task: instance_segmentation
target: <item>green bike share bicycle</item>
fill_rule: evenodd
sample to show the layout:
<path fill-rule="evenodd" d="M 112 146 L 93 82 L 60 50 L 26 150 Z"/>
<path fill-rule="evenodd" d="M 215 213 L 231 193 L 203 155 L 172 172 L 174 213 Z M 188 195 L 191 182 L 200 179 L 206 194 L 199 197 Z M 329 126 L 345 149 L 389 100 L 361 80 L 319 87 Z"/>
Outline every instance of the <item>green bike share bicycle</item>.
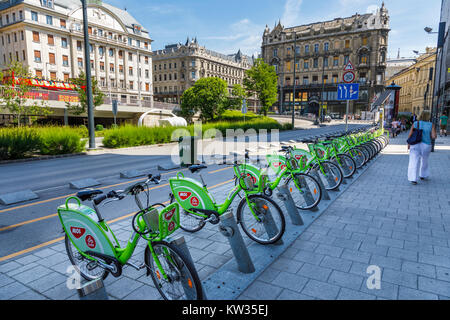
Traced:
<path fill-rule="evenodd" d="M 161 296 L 167 300 L 202 300 L 203 296 L 201 284 L 195 268 L 189 259 L 175 246 L 165 240 L 179 228 L 180 221 L 178 204 L 174 203 L 166 207 L 159 205 L 149 205 L 149 183 L 159 184 L 162 177 L 149 175 L 147 180 L 133 185 L 122 191 L 112 191 L 106 194 L 99 190 L 88 190 L 78 192 L 76 196 L 67 198 L 65 204 L 58 207 L 58 214 L 65 233 L 65 244 L 67 253 L 72 264 L 80 275 L 88 281 L 100 278 L 105 279 L 110 272 L 115 278 L 121 276 L 123 266 L 127 265 L 139 270 L 146 268 Z M 133 196 L 140 211 L 133 216 L 132 223 L 133 232 L 125 248 L 121 247 L 116 237 L 100 213 L 99 206 L 123 199 L 128 196 Z M 143 266 L 136 266 L 129 261 L 135 250 L 138 243 L 142 237 L 148 244 L 145 249 Z M 146 194 L 147 202 L 145 206 L 139 197 L 140 194 Z M 82 201 L 92 201 L 93 208 L 81 204 Z"/>
<path fill-rule="evenodd" d="M 175 200 L 183 209 L 180 215 L 180 225 L 183 230 L 193 233 L 202 229 L 208 222 L 214 225 L 219 224 L 221 215 L 227 212 L 237 195 L 243 190 L 244 196 L 237 206 L 236 217 L 237 222 L 248 237 L 258 243 L 265 245 L 272 244 L 278 241 L 284 233 L 285 229 L 285 219 L 281 209 L 275 201 L 268 197 L 259 193 L 254 187 L 254 183 L 252 179 L 240 171 L 239 165 L 235 163 L 233 168 L 236 175 L 239 179 L 239 183 L 231 190 L 223 203 L 217 203 L 212 194 L 208 191 L 207 186 L 201 174 L 200 175 L 201 182 L 185 176 L 182 172 L 178 172 L 175 177 L 169 179 L 171 191 L 170 198 L 172 204 Z M 189 167 L 190 173 L 195 173 L 207 168 L 207 165 L 194 165 Z"/>
<path fill-rule="evenodd" d="M 266 155 L 266 159 L 268 164 L 268 168 L 261 169 L 252 164 L 248 163 L 249 158 L 249 149 L 245 153 L 245 162 L 239 166 L 241 172 L 252 178 L 254 185 L 255 191 L 270 197 L 273 195 L 273 191 L 279 187 L 281 183 L 285 184 L 291 192 L 296 189 L 301 196 L 296 203 L 297 208 L 303 210 L 309 210 L 315 208 L 320 202 L 322 198 L 322 190 L 319 184 L 315 178 L 301 170 L 293 154 L 293 147 L 284 146 L 278 151 L 285 155 L 272 154 Z M 275 178 L 272 182 L 269 178 L 268 173 L 269 168 L 273 170 L 275 174 Z M 235 184 L 239 183 L 237 177 L 235 177 Z"/>

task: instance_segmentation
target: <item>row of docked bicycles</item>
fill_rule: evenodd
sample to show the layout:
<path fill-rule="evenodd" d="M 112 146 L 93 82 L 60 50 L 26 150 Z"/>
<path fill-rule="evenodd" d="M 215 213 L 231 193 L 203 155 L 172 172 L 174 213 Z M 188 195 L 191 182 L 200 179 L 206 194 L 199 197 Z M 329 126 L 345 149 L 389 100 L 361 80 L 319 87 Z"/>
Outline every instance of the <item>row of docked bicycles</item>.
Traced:
<path fill-rule="evenodd" d="M 273 199 L 274 191 L 283 183 L 292 191 L 296 189 L 301 195 L 295 205 L 302 210 L 314 209 L 321 202 L 323 190 L 337 190 L 345 178 L 351 178 L 358 168 L 362 167 L 377 155 L 389 142 L 389 135 L 381 128 L 355 130 L 347 133 L 337 132 L 296 141 L 307 145 L 307 150 L 291 146 L 282 146 L 278 152 L 266 155 L 267 166 L 263 168 L 259 163 L 252 164 L 247 149 L 243 161 L 234 163 L 235 184 L 223 203 L 216 202 L 200 173 L 200 180 L 187 177 L 181 172 L 169 180 L 171 192 L 168 204 L 150 204 L 150 184 L 160 184 L 162 175 L 149 175 L 147 180 L 130 186 L 124 190 L 110 192 L 105 194 L 100 190 L 84 190 L 69 198 L 58 209 L 58 214 L 65 233 L 65 243 L 70 262 L 85 280 L 103 279 L 111 273 L 115 278 L 121 276 L 123 266 L 128 265 L 138 270 L 145 269 L 162 297 L 169 300 L 203 300 L 203 293 L 201 282 L 192 261 L 185 252 L 168 240 L 169 236 L 179 229 L 192 233 L 199 231 L 208 223 L 218 224 L 222 215 L 228 211 L 236 198 L 240 198 L 236 211 L 237 222 L 248 237 L 259 244 L 266 245 L 275 244 L 285 233 L 285 219 L 281 208 Z M 140 210 L 134 214 L 131 224 L 133 231 L 126 246 L 122 247 L 100 212 L 99 207 L 113 201 L 121 200 L 128 196 L 133 197 Z M 144 263 L 138 267 L 130 261 L 141 237 L 147 243 L 144 254 Z M 188 168 L 193 173 L 206 169 L 206 165 L 194 165 Z M 275 228 L 266 228 L 269 217 Z M 92 208 L 81 203 L 84 201 L 92 201 Z M 274 178 L 269 178 L 268 170 L 273 170 Z"/>

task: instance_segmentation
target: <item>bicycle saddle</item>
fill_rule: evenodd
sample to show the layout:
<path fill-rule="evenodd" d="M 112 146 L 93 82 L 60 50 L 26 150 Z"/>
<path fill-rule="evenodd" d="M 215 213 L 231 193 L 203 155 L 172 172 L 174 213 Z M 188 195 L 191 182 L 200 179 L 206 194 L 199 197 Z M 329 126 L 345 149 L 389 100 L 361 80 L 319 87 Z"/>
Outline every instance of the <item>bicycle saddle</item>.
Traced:
<path fill-rule="evenodd" d="M 192 173 L 194 173 L 203 169 L 207 168 L 207 166 L 205 165 L 193 165 L 188 168 L 191 172 Z"/>
<path fill-rule="evenodd" d="M 99 190 L 85 190 L 77 193 L 76 195 L 80 200 L 84 201 L 92 199 L 94 196 L 98 195 L 103 194 L 103 191 Z"/>

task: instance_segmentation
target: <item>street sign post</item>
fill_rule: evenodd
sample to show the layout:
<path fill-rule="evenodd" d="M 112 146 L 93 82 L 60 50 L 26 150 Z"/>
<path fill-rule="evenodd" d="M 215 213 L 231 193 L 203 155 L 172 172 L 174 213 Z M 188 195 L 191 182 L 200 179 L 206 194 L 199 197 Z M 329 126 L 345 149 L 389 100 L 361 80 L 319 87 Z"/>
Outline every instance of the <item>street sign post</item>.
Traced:
<path fill-rule="evenodd" d="M 247 104 L 246 99 L 243 99 L 241 112 L 244 114 L 244 123 L 245 121 L 245 116 L 248 111 L 247 108 Z"/>
<path fill-rule="evenodd" d="M 339 84 L 338 87 L 338 100 L 342 101 L 345 100 L 347 101 L 346 108 L 346 133 L 348 130 L 348 124 L 349 108 L 349 104 L 350 100 L 358 100 L 359 98 L 359 84 L 349 83 L 351 84 Z"/>
<path fill-rule="evenodd" d="M 118 101 L 116 100 L 112 100 L 112 110 L 114 117 L 114 124 L 117 125 L 116 123 L 116 119 L 118 111 Z"/>

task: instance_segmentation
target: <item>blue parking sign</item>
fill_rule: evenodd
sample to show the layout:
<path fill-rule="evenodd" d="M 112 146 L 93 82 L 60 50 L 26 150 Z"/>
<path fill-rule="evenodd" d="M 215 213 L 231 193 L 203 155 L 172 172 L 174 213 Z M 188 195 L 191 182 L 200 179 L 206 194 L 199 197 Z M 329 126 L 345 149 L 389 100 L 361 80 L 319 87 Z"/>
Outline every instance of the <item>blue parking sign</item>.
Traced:
<path fill-rule="evenodd" d="M 338 84 L 337 100 L 358 100 L 359 98 L 359 83 L 352 83 L 348 84 Z"/>

